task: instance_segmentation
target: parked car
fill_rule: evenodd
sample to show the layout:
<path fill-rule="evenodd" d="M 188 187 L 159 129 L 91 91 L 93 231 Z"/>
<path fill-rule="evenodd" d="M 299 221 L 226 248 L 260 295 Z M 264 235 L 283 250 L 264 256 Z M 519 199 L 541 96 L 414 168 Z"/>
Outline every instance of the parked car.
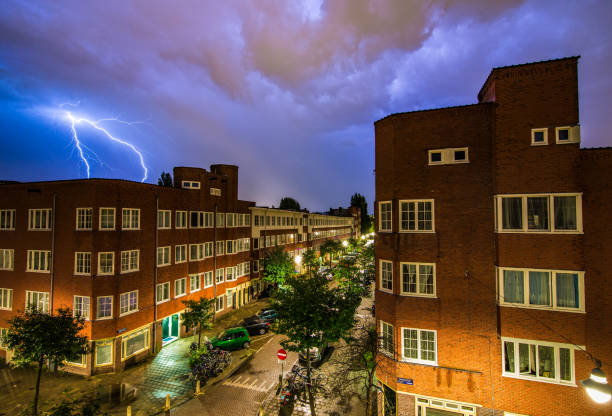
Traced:
<path fill-rule="evenodd" d="M 247 330 L 244 327 L 228 328 L 221 334 L 211 340 L 212 346 L 215 348 L 219 348 L 225 350 L 231 350 L 243 348 L 248 348 L 250 345 L 250 338 Z"/>
<path fill-rule="evenodd" d="M 260 319 L 266 322 L 272 323 L 273 322 L 277 319 L 277 312 L 273 309 L 267 308 L 259 311 L 257 315 Z"/>
<path fill-rule="evenodd" d="M 325 352 L 327 348 L 327 345 L 322 345 L 318 347 L 314 347 L 310 349 L 310 362 L 315 364 L 321 362 L 324 356 Z M 303 362 L 307 362 L 307 354 L 306 350 L 304 350 L 299 352 L 299 360 Z"/>
<path fill-rule="evenodd" d="M 255 315 L 244 319 L 241 323 L 242 327 L 246 328 L 247 332 L 251 335 L 262 335 L 269 331 L 270 323 L 263 320 Z"/>

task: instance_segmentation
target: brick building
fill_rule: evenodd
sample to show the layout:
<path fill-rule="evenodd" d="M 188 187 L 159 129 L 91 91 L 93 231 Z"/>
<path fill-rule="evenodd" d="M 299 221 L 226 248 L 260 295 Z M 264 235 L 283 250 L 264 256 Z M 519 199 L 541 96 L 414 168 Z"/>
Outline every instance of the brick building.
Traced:
<path fill-rule="evenodd" d="M 612 148 L 581 149 L 578 109 L 577 57 L 493 69 L 479 93 L 478 104 L 388 115 L 375 123 L 376 147 L 376 317 L 383 355 L 376 375 L 383 385 L 379 403 L 386 403 L 384 414 L 419 415 L 523 415 L 536 416 L 569 415 L 611 415 L 611 404 L 595 404 L 580 385 L 595 365 L 586 352 L 601 360 L 609 378 L 612 374 L 612 299 L 610 266 L 612 234 L 609 226 L 612 176 Z"/>
<path fill-rule="evenodd" d="M 156 351 L 164 345 L 186 334 L 180 318 L 184 299 L 216 298 L 216 311 L 220 314 L 248 303 L 263 287 L 259 272 L 260 248 L 279 245 L 293 251 L 318 245 L 325 237 L 346 238 L 352 235 L 352 218 L 324 216 L 255 207 L 255 203 L 238 199 L 238 166 L 213 164 L 210 169 L 174 167 L 174 186 L 166 187 L 121 180 L 91 179 L 25 183 L 5 182 L 0 185 L 0 328 L 5 329 L 9 319 L 28 305 L 34 305 L 45 311 L 66 307 L 87 318 L 85 333 L 90 340 L 91 352 L 75 363 L 69 363 L 68 370 L 86 375 L 117 370 Z M 288 229 L 293 237 L 282 235 L 272 241 L 265 240 Z M 0 356 L 10 359 L 10 352 L 0 348 Z M 262 222 L 274 224 L 263 228 L 258 225 Z"/>

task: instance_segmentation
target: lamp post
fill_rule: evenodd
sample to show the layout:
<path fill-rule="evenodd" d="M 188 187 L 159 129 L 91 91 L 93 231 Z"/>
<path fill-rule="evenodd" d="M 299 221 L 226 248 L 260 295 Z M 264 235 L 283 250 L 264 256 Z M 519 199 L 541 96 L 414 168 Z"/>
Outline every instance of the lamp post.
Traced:
<path fill-rule="evenodd" d="M 302 256 L 299 254 L 297 254 L 294 258 L 295 263 L 299 273 L 300 271 L 301 273 L 301 268 Z"/>
<path fill-rule="evenodd" d="M 590 398 L 597 403 L 602 404 L 610 401 L 612 394 L 612 387 L 607 382 L 606 374 L 601 368 L 601 361 L 597 359 L 593 359 L 597 367 L 592 370 L 589 378 L 585 380 L 580 381 L 580 383 L 585 389 Z"/>

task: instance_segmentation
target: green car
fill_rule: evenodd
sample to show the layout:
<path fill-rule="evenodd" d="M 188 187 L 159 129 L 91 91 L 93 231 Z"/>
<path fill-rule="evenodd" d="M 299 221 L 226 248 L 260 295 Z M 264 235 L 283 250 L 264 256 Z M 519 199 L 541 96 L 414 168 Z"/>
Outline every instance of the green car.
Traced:
<path fill-rule="evenodd" d="M 214 348 L 219 348 L 225 350 L 231 350 L 243 348 L 248 348 L 250 344 L 250 338 L 247 331 L 244 327 L 237 327 L 235 328 L 226 329 L 224 333 L 212 339 L 211 342 Z"/>

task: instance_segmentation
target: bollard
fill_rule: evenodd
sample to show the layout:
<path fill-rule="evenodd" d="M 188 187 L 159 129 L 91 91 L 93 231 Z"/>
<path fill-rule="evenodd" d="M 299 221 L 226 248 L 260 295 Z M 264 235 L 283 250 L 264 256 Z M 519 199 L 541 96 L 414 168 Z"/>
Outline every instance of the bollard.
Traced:
<path fill-rule="evenodd" d="M 131 410 L 131 406 L 127 406 L 127 416 L 131 416 L 132 414 Z"/>
<path fill-rule="evenodd" d="M 263 404 L 260 404 L 258 416 L 265 416 L 264 413 L 264 411 Z"/>
<path fill-rule="evenodd" d="M 202 394 L 201 393 L 200 388 L 200 381 L 199 378 L 196 382 L 196 390 L 195 394 L 198 395 Z"/>
<path fill-rule="evenodd" d="M 170 394 L 167 394 L 166 397 L 164 410 L 165 412 L 165 416 L 169 416 L 170 414 Z"/>

